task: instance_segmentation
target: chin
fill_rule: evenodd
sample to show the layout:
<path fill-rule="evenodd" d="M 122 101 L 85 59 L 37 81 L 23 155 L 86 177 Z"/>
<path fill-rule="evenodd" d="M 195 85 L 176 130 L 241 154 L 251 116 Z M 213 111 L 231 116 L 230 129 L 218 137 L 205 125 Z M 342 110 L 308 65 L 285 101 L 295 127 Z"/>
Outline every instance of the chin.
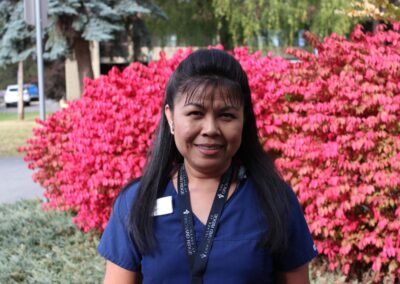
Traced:
<path fill-rule="evenodd" d="M 230 164 L 230 162 L 224 163 L 214 163 L 210 161 L 209 162 L 199 163 L 194 164 L 195 167 L 202 170 L 203 172 L 208 173 L 214 174 L 219 171 L 229 166 Z"/>

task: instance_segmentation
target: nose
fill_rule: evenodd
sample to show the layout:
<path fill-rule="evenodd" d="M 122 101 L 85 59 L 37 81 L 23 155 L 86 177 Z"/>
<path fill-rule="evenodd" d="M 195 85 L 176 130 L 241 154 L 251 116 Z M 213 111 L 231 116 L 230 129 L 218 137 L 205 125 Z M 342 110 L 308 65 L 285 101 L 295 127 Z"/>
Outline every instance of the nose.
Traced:
<path fill-rule="evenodd" d="M 216 119 L 212 116 L 207 116 L 204 118 L 202 130 L 202 135 L 207 136 L 216 136 L 220 134 L 219 127 Z"/>

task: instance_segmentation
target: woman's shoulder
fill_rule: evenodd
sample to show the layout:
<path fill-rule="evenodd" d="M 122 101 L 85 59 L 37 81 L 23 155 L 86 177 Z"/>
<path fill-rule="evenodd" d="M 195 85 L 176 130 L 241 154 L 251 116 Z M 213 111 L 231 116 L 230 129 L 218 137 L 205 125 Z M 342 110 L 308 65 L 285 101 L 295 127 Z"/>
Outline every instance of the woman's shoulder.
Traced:
<path fill-rule="evenodd" d="M 116 210 L 121 213 L 119 214 L 125 215 L 130 209 L 136 197 L 140 184 L 140 178 L 138 178 L 128 183 L 121 191 L 118 195 L 114 203 L 114 210 Z"/>
<path fill-rule="evenodd" d="M 120 193 L 120 195 L 134 197 L 136 194 L 140 185 L 140 178 L 136 178 L 128 183 L 128 184 L 124 186 Z"/>

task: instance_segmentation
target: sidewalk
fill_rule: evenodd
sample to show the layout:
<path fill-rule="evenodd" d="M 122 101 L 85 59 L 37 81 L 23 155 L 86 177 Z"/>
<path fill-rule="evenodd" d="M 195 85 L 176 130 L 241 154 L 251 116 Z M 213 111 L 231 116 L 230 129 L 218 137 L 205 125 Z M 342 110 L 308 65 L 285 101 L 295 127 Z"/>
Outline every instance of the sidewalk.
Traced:
<path fill-rule="evenodd" d="M 32 181 L 32 177 L 33 171 L 28 169 L 27 164 L 23 160 L 21 156 L 15 157 L 0 157 L 0 203 L 12 203 L 22 199 L 26 199 L 41 198 L 43 190 L 40 186 Z"/>

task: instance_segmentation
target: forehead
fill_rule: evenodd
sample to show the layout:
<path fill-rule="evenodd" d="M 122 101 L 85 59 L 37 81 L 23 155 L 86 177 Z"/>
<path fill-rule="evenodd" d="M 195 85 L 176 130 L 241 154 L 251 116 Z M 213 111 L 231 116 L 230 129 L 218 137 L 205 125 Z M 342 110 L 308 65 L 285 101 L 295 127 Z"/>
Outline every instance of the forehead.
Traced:
<path fill-rule="evenodd" d="M 204 78 L 194 78 L 187 81 L 179 91 L 175 101 L 175 105 L 178 101 L 184 105 L 189 105 L 194 104 L 204 106 L 209 104 L 213 105 L 215 101 L 222 102 L 226 106 L 231 106 L 237 108 L 243 105 L 243 95 L 239 84 L 238 83 L 225 78 L 215 77 L 208 77 Z"/>

